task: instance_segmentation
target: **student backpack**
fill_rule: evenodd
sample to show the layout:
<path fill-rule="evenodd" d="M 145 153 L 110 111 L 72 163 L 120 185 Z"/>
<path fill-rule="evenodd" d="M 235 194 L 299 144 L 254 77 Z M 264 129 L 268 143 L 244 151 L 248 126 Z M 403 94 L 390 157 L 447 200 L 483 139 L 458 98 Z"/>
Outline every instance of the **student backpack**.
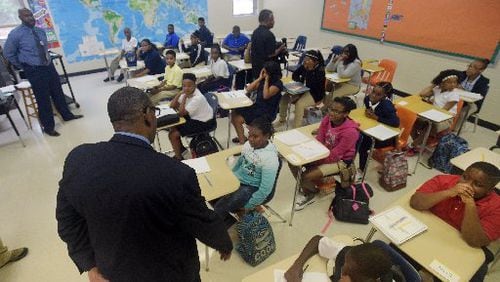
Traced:
<path fill-rule="evenodd" d="M 197 135 L 191 140 L 190 144 L 190 148 L 194 159 L 195 158 L 205 156 L 219 151 L 217 145 L 211 136 L 207 133 L 203 134 Z"/>
<path fill-rule="evenodd" d="M 236 227 L 239 239 L 236 249 L 243 259 L 252 266 L 256 266 L 268 258 L 276 249 L 276 245 L 273 232 L 271 226 L 266 218 L 255 210 L 244 215 L 237 224 Z"/>
<path fill-rule="evenodd" d="M 451 159 L 469 151 L 468 142 L 464 139 L 454 134 L 450 133 L 441 138 L 431 157 L 429 158 L 428 162 L 429 166 L 441 171 L 445 173 L 450 173 L 453 167 L 450 161 Z"/>
<path fill-rule="evenodd" d="M 390 191 L 395 191 L 400 189 L 406 187 L 407 178 L 408 174 L 408 163 L 404 152 L 398 152 L 397 149 L 386 153 L 384 161 L 384 168 L 382 174 L 379 179 L 379 183 L 385 190 Z"/>

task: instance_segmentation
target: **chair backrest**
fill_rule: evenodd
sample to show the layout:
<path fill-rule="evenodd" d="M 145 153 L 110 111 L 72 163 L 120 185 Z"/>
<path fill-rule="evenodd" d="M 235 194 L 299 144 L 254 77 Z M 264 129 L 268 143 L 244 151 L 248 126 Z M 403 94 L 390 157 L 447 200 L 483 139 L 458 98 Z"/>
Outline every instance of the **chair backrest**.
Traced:
<path fill-rule="evenodd" d="M 278 178 L 282 167 L 282 161 L 278 156 L 278 164 L 279 162 L 278 168 L 275 179 L 271 192 L 267 197 L 263 203 L 261 204 L 266 204 L 273 199 L 276 190 Z"/>
<path fill-rule="evenodd" d="M 212 109 L 213 109 L 213 116 L 215 119 L 217 115 L 218 105 L 218 99 L 216 95 L 212 92 L 206 92 L 208 93 L 203 93 L 204 96 L 207 101 Z"/>
<path fill-rule="evenodd" d="M 379 66 L 384 68 L 384 71 L 381 71 L 376 73 L 371 76 L 370 83 L 372 85 L 376 84 L 377 82 L 384 81 L 390 82 L 392 83 L 396 69 L 397 69 L 397 62 L 389 59 L 383 59 L 379 62 Z"/>
<path fill-rule="evenodd" d="M 400 121 L 400 125 L 401 133 L 398 139 L 397 146 L 395 146 L 399 149 L 406 147 L 410 135 L 413 129 L 414 124 L 417 118 L 417 114 L 413 112 L 406 108 L 399 106 L 396 103 L 397 116 L 399 117 Z"/>
<path fill-rule="evenodd" d="M 464 101 L 461 99 L 460 99 L 457 104 L 457 110 L 452 122 L 451 127 L 450 125 L 450 129 L 452 132 L 460 119 L 461 113 L 462 107 L 463 109 Z M 466 118 L 465 116 L 464 118 Z"/>
<path fill-rule="evenodd" d="M 387 244 L 385 242 L 378 240 L 371 242 L 377 246 L 386 251 L 390 257 L 393 265 L 398 265 L 406 281 L 416 281 L 414 282 L 423 281 L 420 275 L 416 269 L 399 253 Z"/>
<path fill-rule="evenodd" d="M 303 50 L 306 47 L 307 37 L 302 35 L 299 35 L 296 40 L 293 49 L 295 51 L 299 51 Z"/>

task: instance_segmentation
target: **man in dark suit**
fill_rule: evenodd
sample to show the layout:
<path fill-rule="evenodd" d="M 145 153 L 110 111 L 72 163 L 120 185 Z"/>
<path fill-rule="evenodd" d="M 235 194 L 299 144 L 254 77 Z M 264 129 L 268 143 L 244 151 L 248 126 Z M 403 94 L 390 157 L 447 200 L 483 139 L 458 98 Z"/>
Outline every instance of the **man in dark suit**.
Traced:
<path fill-rule="evenodd" d="M 108 101 L 108 114 L 116 134 L 107 142 L 81 145 L 72 150 L 67 156 L 57 198 L 56 215 L 59 235 L 67 244 L 69 254 L 80 272 L 88 272 L 90 281 L 174 281 L 200 281 L 199 272 L 200 267 L 195 238 L 220 252 L 222 260 L 230 259 L 232 244 L 223 223 L 215 213 L 207 208 L 193 169 L 154 150 L 150 145 L 154 140 L 157 123 L 155 113 L 156 109 L 146 94 L 137 88 L 124 87 L 112 94 Z"/>
<path fill-rule="evenodd" d="M 470 63 L 466 71 L 461 72 L 459 79 L 459 81 L 463 89 L 467 91 L 479 94 L 484 98 L 475 102 L 477 108 L 470 112 L 475 113 L 479 112 L 489 89 L 489 79 L 482 75 L 483 71 L 485 70 L 489 63 L 489 59 L 477 59 Z"/>

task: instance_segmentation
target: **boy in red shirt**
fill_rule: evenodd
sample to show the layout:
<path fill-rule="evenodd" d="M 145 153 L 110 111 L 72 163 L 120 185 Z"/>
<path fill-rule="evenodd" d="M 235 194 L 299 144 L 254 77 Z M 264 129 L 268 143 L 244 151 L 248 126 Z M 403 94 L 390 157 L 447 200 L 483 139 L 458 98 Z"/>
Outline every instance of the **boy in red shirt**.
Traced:
<path fill-rule="evenodd" d="M 465 171 L 462 176 L 454 175 L 438 175 L 428 181 L 421 186 L 412 197 L 410 201 L 411 207 L 418 210 L 429 210 L 436 215 L 460 231 L 464 240 L 472 247 L 483 247 L 500 238 L 500 197 L 494 190 L 500 178 L 500 171 L 496 166 L 486 162 L 476 162 L 469 166 Z"/>

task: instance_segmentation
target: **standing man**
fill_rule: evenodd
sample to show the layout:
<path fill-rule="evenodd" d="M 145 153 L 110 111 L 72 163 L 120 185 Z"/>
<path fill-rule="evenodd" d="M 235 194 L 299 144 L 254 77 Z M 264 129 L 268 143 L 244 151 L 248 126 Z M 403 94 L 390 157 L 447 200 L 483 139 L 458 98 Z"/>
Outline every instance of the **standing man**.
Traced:
<path fill-rule="evenodd" d="M 227 55 L 229 60 L 240 60 L 243 56 L 244 51 L 250 41 L 248 37 L 240 32 L 240 27 L 236 25 L 233 28 L 232 33 L 228 34 L 222 43 L 222 47 L 223 47 L 229 50 Z"/>
<path fill-rule="evenodd" d="M 273 12 L 264 8 L 259 14 L 259 27 L 253 31 L 251 42 L 251 51 L 252 71 L 254 79 L 257 79 L 265 62 L 272 60 L 276 60 L 281 53 L 286 51 L 286 47 L 283 43 L 278 47 L 274 34 L 270 31 L 274 26 L 274 19 Z"/>
<path fill-rule="evenodd" d="M 81 273 L 87 272 L 91 281 L 107 281 L 98 278 L 113 281 L 200 281 L 199 273 L 200 267 L 196 239 L 219 251 L 222 261 L 231 258 L 232 243 L 221 219 L 207 207 L 200 190 L 195 171 L 191 168 L 153 149 L 151 145 L 155 137 L 157 124 L 155 108 L 145 92 L 134 87 L 125 87 L 114 92 L 108 100 L 107 109 L 115 134 L 110 141 L 93 144 L 84 144 L 72 150 L 66 158 L 57 198 L 56 218 L 58 222 L 58 234 L 67 243 L 69 255 Z"/>
<path fill-rule="evenodd" d="M 199 27 L 198 31 L 200 34 L 200 41 L 203 47 L 211 47 L 213 44 L 213 36 L 210 30 L 206 27 L 205 23 L 205 19 L 203 17 L 199 17 L 198 19 L 198 23 Z"/>
<path fill-rule="evenodd" d="M 173 24 L 169 24 L 168 27 L 168 31 L 164 44 L 164 49 L 178 49 L 179 41 L 180 40 L 179 36 L 175 33 L 174 26 Z"/>
<path fill-rule="evenodd" d="M 132 37 L 132 33 L 130 29 L 131 28 L 126 27 L 124 30 L 125 39 L 122 39 L 121 50 L 120 54 L 115 58 L 112 61 L 110 65 L 110 69 L 109 69 L 111 80 L 114 80 L 114 74 L 119 67 L 119 63 L 123 56 L 127 53 L 135 54 L 136 50 L 138 46 L 138 42 L 136 38 Z M 124 76 L 123 72 L 121 72 L 117 80 L 117 82 L 121 82 L 124 78 Z M 105 79 L 104 78 L 104 82 L 108 82 L 110 80 L 109 77 Z"/>
<path fill-rule="evenodd" d="M 81 115 L 75 115 L 71 113 L 66 102 L 57 71 L 52 63 L 47 47 L 47 38 L 45 32 L 41 29 L 35 26 L 35 19 L 32 13 L 29 9 L 24 8 L 17 11 L 22 24 L 14 29 L 10 32 L 4 47 L 4 52 L 5 56 L 13 65 L 19 69 L 23 69 L 31 85 L 37 102 L 39 117 L 44 132 L 50 136 L 57 136 L 61 135 L 54 129 L 55 124 L 51 102 L 51 98 L 57 110 L 61 115 L 64 121 L 68 121 L 84 117 Z"/>

